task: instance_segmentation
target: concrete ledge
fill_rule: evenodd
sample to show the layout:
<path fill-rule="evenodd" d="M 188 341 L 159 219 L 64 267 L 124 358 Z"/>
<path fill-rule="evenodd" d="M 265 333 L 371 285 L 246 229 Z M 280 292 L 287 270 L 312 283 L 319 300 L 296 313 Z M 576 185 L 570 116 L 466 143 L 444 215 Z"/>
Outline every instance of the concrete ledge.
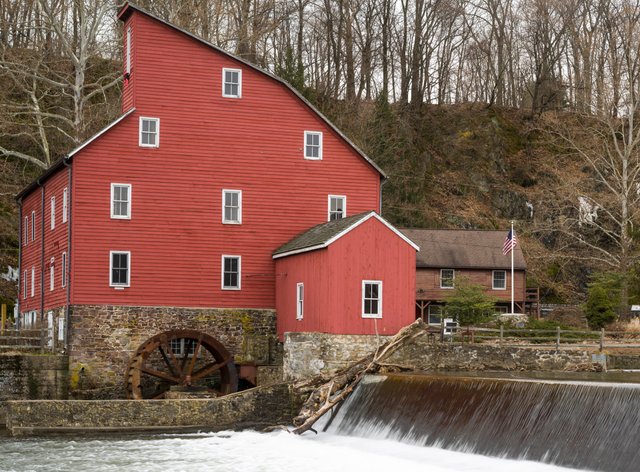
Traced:
<path fill-rule="evenodd" d="M 233 429 L 260 428 L 273 425 L 290 423 L 299 406 L 299 400 L 293 395 L 289 384 L 278 384 L 251 389 L 215 399 L 151 400 L 76 400 L 6 401 L 6 428 L 11 435 L 20 435 L 67 432 L 83 432 L 87 431 L 114 432 L 152 430 L 156 431 L 193 430 L 204 429 L 210 431 Z"/>

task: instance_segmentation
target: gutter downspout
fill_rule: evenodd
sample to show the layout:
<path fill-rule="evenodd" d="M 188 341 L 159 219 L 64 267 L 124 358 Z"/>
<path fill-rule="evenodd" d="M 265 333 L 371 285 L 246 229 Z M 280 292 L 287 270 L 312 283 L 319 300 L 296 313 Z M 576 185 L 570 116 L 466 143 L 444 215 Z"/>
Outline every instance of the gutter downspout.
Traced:
<path fill-rule="evenodd" d="M 44 186 L 38 178 L 37 184 L 41 189 L 41 237 L 42 241 L 41 246 L 41 302 L 40 319 L 41 329 L 40 327 L 41 335 L 41 351 L 45 350 L 44 349 L 44 293 L 45 295 L 44 286 L 44 271 L 45 249 L 45 227 L 44 223 L 45 215 L 45 191 Z"/>
<path fill-rule="evenodd" d="M 23 225 L 23 203 L 22 199 L 18 199 L 17 201 L 19 208 L 19 245 L 18 249 L 19 271 L 18 296 L 17 319 L 14 319 L 14 323 L 16 328 L 20 328 L 21 302 L 24 295 L 22 288 L 25 282 L 24 278 L 23 263 L 22 259 L 23 241 L 23 234 L 24 230 Z"/>
<path fill-rule="evenodd" d="M 381 180 L 379 195 L 379 215 L 382 216 L 382 200 L 383 186 L 387 183 L 388 179 L 387 177 L 382 177 Z"/>
<path fill-rule="evenodd" d="M 64 351 L 66 353 L 68 352 L 70 328 L 70 288 L 71 284 L 70 275 L 71 262 L 72 220 L 72 166 L 69 164 L 68 157 L 64 157 L 63 162 L 68 170 L 68 184 L 67 207 L 67 229 L 68 233 L 67 244 L 67 251 L 66 272 L 64 275 L 66 282 L 66 293 L 65 316 Z"/>

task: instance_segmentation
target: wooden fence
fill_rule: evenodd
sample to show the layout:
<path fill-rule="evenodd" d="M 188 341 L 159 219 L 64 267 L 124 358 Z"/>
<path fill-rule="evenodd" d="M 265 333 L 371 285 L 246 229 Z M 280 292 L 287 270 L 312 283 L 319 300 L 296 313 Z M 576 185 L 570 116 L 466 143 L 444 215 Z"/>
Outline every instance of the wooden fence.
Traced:
<path fill-rule="evenodd" d="M 608 331 L 603 328 L 599 331 L 564 330 L 558 327 L 554 330 L 528 329 L 522 328 L 490 328 L 449 326 L 444 328 L 430 328 L 433 335 L 439 335 L 442 341 L 466 343 L 479 343 L 484 342 L 507 346 L 533 347 L 552 344 L 558 349 L 563 347 L 582 348 L 597 348 L 601 350 L 614 347 L 635 348 L 640 348 L 640 333 L 617 331 Z"/>

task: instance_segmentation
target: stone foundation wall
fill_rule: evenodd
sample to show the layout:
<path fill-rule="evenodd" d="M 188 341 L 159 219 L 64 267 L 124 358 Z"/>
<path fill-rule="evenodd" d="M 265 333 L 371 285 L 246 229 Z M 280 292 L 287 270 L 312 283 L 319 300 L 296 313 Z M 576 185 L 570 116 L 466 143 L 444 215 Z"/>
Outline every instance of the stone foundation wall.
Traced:
<path fill-rule="evenodd" d="M 426 336 L 417 338 L 410 344 L 397 351 L 385 362 L 412 368 L 416 370 L 443 371 L 480 371 L 485 370 L 508 371 L 520 370 L 531 371 L 552 371 L 573 370 L 592 362 L 591 353 L 585 350 L 557 350 L 547 347 L 534 348 L 500 347 L 491 345 L 475 344 L 457 345 L 446 343 L 435 343 Z M 324 373 L 330 373 L 358 360 L 374 351 L 379 344 L 375 336 L 355 335 L 335 335 L 319 333 L 285 333 L 283 377 L 288 380 L 297 380 Z M 385 338 L 380 338 L 380 343 L 384 342 Z"/>
<path fill-rule="evenodd" d="M 289 424 L 301 405 L 300 399 L 293 394 L 288 384 L 282 384 L 260 387 L 214 399 L 191 399 L 146 401 L 126 400 L 106 400 L 32 401 L 10 401 L 6 403 L 7 415 L 7 430 L 13 435 L 66 432 L 148 430 L 193 430 L 202 429 L 210 431 L 253 428 L 260 429 L 268 426 Z"/>
<path fill-rule="evenodd" d="M 74 398 L 89 399 L 125 398 L 125 373 L 130 357 L 144 341 L 161 332 L 174 329 L 193 329 L 205 332 L 220 341 L 233 356 L 236 363 L 252 362 L 258 365 L 271 365 L 280 362 L 276 334 L 276 316 L 274 310 L 230 309 L 207 309 L 159 307 L 89 306 L 71 306 L 70 315 L 69 356 L 70 360 L 70 393 Z"/>
<path fill-rule="evenodd" d="M 375 350 L 378 345 L 384 343 L 388 338 L 382 336 L 378 337 L 373 335 L 341 335 L 321 333 L 291 333 L 285 333 L 283 375 L 285 380 L 296 380 L 338 370 L 366 356 Z"/>

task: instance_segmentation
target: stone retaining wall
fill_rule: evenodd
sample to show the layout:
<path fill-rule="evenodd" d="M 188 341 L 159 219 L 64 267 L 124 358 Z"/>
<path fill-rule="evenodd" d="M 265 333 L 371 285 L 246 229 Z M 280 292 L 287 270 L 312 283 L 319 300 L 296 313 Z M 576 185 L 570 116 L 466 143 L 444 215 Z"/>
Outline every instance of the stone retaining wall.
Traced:
<path fill-rule="evenodd" d="M 193 329 L 202 331 L 219 340 L 233 356 L 237 363 L 252 362 L 258 365 L 278 364 L 278 354 L 274 310 L 228 309 L 209 309 L 161 307 L 93 306 L 71 306 L 69 346 L 71 395 L 75 398 L 92 399 L 125 398 L 125 373 L 130 357 L 144 341 L 161 332 L 173 329 Z"/>
<path fill-rule="evenodd" d="M 65 399 L 68 395 L 68 360 L 67 356 L 51 355 L 7 354 L 0 354 L 0 401 L 22 399 Z"/>
<path fill-rule="evenodd" d="M 216 431 L 227 429 L 261 429 L 269 426 L 282 424 L 287 425 L 300 408 L 301 402 L 292 392 L 289 384 L 280 384 L 261 387 L 213 399 L 147 400 L 122 400 L 12 401 L 6 402 L 7 429 L 10 434 L 17 435 L 68 432 L 99 431 L 157 430 L 169 431 L 186 429 Z"/>
<path fill-rule="evenodd" d="M 495 345 L 434 343 L 427 335 L 417 338 L 410 344 L 399 350 L 385 362 L 419 370 L 442 371 L 480 371 L 485 370 L 512 371 L 516 370 L 545 371 L 574 370 L 580 366 L 591 363 L 591 353 L 585 350 L 557 350 L 547 347 L 534 348 L 500 347 Z M 285 333 L 283 376 L 290 380 L 305 378 L 323 373 L 330 373 L 360 359 L 375 350 L 378 345 L 386 340 L 382 337 L 378 340 L 375 336 L 353 335 L 335 335 L 319 333 Z"/>
<path fill-rule="evenodd" d="M 482 371 L 486 370 L 505 371 L 555 371 L 574 370 L 591 362 L 591 353 L 585 350 L 558 350 L 546 347 L 536 348 L 505 347 L 477 344 L 454 345 L 445 343 L 439 344 L 430 344 L 425 336 L 417 339 L 411 344 L 393 354 L 386 362 L 393 364 L 409 365 L 418 370 L 453 371 Z"/>
<path fill-rule="evenodd" d="M 5 426 L 5 400 L 30 399 L 44 398 L 49 399 L 66 399 L 68 395 L 68 360 L 67 356 L 19 354 L 0 354 L 0 430 Z"/>

